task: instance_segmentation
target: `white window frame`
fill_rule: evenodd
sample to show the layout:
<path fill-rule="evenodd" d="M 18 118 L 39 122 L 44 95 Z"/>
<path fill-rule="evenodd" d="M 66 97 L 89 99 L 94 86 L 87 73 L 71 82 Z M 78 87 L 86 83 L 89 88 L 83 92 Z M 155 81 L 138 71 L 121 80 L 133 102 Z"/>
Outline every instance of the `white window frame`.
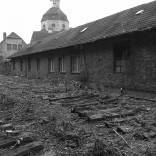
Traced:
<path fill-rule="evenodd" d="M 50 72 L 54 72 L 54 58 L 50 58 Z"/>
<path fill-rule="evenodd" d="M 13 44 L 13 50 L 17 50 L 17 44 Z"/>
<path fill-rule="evenodd" d="M 12 45 L 11 44 L 7 44 L 7 50 L 11 50 L 12 49 Z"/>
<path fill-rule="evenodd" d="M 66 66 L 65 61 L 65 57 L 60 57 L 59 60 L 59 72 L 63 72 L 62 73 L 66 72 Z"/>
<path fill-rule="evenodd" d="M 74 73 L 80 73 L 80 56 L 71 56 L 71 72 Z M 76 59 L 76 70 L 74 69 L 74 65 Z"/>

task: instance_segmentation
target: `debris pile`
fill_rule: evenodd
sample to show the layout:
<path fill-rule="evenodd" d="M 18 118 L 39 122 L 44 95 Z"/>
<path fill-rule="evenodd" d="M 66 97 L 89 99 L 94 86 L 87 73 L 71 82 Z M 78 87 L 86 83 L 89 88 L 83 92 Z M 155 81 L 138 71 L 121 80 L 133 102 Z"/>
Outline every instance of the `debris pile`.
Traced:
<path fill-rule="evenodd" d="M 1 105 L 0 106 L 0 133 L 0 151 L 1 155 L 18 155 L 22 156 L 34 152 L 33 155 L 40 156 L 47 156 L 49 153 L 53 156 L 61 155 L 59 156 L 104 156 L 156 156 L 156 124 L 155 120 L 156 112 L 156 101 L 145 98 L 136 98 L 130 96 L 100 93 L 83 86 L 77 82 L 71 81 L 68 85 L 64 82 L 48 80 L 30 80 L 18 77 L 12 77 L 0 76 L 1 85 L 0 92 Z"/>

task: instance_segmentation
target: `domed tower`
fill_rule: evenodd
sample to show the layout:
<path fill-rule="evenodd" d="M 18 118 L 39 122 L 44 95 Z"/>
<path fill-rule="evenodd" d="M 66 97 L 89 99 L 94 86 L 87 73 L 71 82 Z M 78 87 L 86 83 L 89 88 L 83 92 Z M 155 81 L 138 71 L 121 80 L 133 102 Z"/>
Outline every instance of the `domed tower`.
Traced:
<path fill-rule="evenodd" d="M 61 11 L 60 6 L 60 0 L 51 0 L 53 3 L 52 9 L 51 7 L 43 16 L 41 22 L 41 27 L 42 31 L 44 29 L 48 31 L 50 33 L 54 32 L 58 32 L 62 30 L 68 30 L 69 28 L 69 22 L 66 15 Z"/>

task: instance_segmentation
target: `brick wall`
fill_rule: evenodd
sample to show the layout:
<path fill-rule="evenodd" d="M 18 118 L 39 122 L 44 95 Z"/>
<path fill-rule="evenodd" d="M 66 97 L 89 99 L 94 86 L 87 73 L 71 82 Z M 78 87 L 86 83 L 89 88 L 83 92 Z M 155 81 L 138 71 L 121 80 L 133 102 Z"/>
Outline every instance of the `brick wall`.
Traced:
<path fill-rule="evenodd" d="M 155 89 L 156 87 L 156 47 L 155 40 L 156 32 L 155 30 L 153 31 L 147 31 L 144 33 L 139 33 L 126 36 L 118 37 L 111 39 L 110 39 L 103 41 L 98 41 L 97 43 L 93 44 L 88 44 L 85 49 L 87 58 L 87 68 L 89 73 L 90 81 L 92 82 L 99 83 L 103 83 L 103 84 L 116 86 L 117 85 L 121 86 L 124 85 L 128 87 L 138 88 Z M 114 43 L 123 41 L 128 39 L 131 43 L 130 58 L 130 63 L 127 67 L 126 72 L 123 74 L 119 73 L 115 73 L 113 69 L 113 47 Z"/>

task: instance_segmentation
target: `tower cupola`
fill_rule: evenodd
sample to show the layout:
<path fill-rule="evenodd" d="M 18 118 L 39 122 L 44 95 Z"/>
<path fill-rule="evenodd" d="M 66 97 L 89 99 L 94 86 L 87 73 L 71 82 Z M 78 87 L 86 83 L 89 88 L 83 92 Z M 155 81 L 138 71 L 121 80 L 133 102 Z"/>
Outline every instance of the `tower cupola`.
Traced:
<path fill-rule="evenodd" d="M 41 29 L 43 29 L 49 32 L 49 33 L 62 31 L 63 30 L 68 30 L 69 28 L 69 22 L 67 17 L 60 8 L 60 0 L 49 0 L 53 2 L 53 4 L 52 8 L 49 9 L 43 16 L 41 22 Z"/>

